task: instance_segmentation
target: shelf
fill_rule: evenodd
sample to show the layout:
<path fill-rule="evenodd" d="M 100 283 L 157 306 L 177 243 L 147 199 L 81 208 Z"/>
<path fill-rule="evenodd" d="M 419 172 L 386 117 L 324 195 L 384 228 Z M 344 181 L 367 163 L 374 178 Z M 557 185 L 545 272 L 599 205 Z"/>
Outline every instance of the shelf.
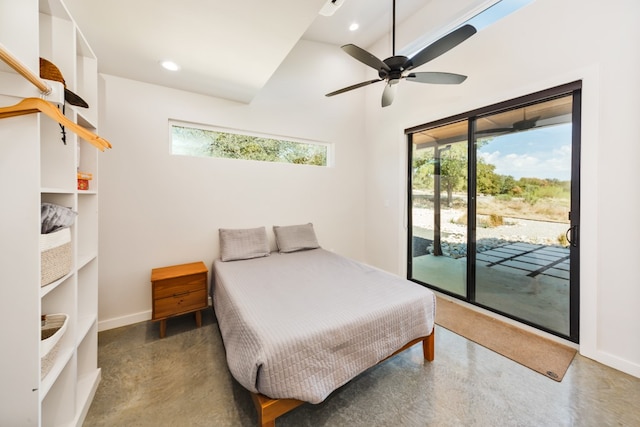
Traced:
<path fill-rule="evenodd" d="M 48 374 L 42 380 L 40 386 L 40 401 L 44 400 L 48 393 L 51 388 L 56 381 L 58 377 L 72 357 L 74 353 L 74 347 L 64 347 L 59 350 L 55 363 Z"/>
<path fill-rule="evenodd" d="M 41 194 L 63 194 L 72 195 L 76 192 L 73 190 L 65 188 L 64 188 L 42 187 L 40 190 Z"/>
<path fill-rule="evenodd" d="M 97 368 L 93 372 L 84 375 L 78 379 L 77 388 L 76 408 L 78 408 L 78 414 L 72 425 L 79 425 L 81 420 L 83 420 L 88 412 L 90 405 L 97 390 L 101 377 L 101 369 Z"/>
<path fill-rule="evenodd" d="M 53 83 L 47 79 L 47 83 L 53 89 L 51 94 L 47 96 L 43 95 L 37 88 L 12 69 L 5 65 L 6 68 L 0 67 L 0 94 L 15 97 L 15 103 L 19 102 L 20 98 L 27 98 L 31 97 L 42 98 L 52 102 L 59 102 L 62 98 L 63 87 L 61 83 Z M 0 61 L 0 65 L 4 65 L 4 62 Z M 6 103 L 6 105 L 11 105 L 11 103 Z"/>
<path fill-rule="evenodd" d="M 96 122 L 97 118 L 93 117 L 86 109 L 79 107 L 72 107 L 76 111 L 77 117 L 77 123 L 86 128 L 90 130 L 93 130 L 97 128 Z M 90 109 L 92 107 L 90 104 Z"/>
<path fill-rule="evenodd" d="M 59 279 L 47 285 L 43 286 L 40 287 L 40 297 L 42 298 L 54 290 L 60 285 L 63 283 L 74 274 L 73 269 L 71 272 Z"/>
<path fill-rule="evenodd" d="M 62 2 L 53 0 L 39 0 L 39 8 L 40 12 L 45 14 L 70 21 L 71 21 L 71 17 L 66 7 Z"/>
<path fill-rule="evenodd" d="M 92 254 L 88 254 L 78 255 L 77 265 L 77 269 L 80 270 L 90 263 L 92 261 L 97 258 L 97 253 L 90 253 Z"/>
<path fill-rule="evenodd" d="M 9 143 L 0 145 L 0 156 L 4 161 L 0 173 L 0 186 L 8 203 L 3 212 L 8 228 L 1 245 L 4 252 L 11 254 L 11 261 L 3 271 L 3 280 L 16 285 L 11 297 L 0 304 L 3 314 L 12 320 L 12 327 L 0 331 L 0 341 L 10 343 L 11 351 L 3 353 L 3 361 L 9 367 L 0 384 L 0 425 L 34 425 L 38 427 L 79 426 L 83 422 L 101 378 L 97 355 L 98 291 L 98 149 L 78 136 L 67 122 L 64 129 L 54 118 L 45 114 L 28 114 L 4 121 L 0 129 L 0 139 Z M 28 1 L 0 0 L 1 20 L 0 39 L 12 55 L 37 75 L 40 57 L 49 60 L 60 70 L 68 88 L 88 102 L 89 110 L 63 103 L 63 83 L 50 81 L 54 94 L 44 98 L 34 85 L 12 70 L 0 64 L 0 105 L 13 105 L 28 97 L 38 97 L 53 102 L 69 121 L 97 134 L 99 97 L 97 58 L 70 14 L 63 0 L 46 0 Z M 40 287 L 41 257 L 39 249 L 41 203 L 52 203 L 71 208 L 78 214 L 71 228 L 72 257 L 70 270 L 64 277 Z M 40 315 L 65 312 L 68 316 L 66 331 L 59 341 L 57 355 L 47 375 L 40 379 Z M 77 190 L 77 170 L 94 175 L 88 191 Z"/>
<path fill-rule="evenodd" d="M 90 316 L 92 317 L 80 318 L 78 320 L 78 335 L 77 344 L 80 344 L 85 338 L 92 327 L 97 321 L 97 316 Z"/>

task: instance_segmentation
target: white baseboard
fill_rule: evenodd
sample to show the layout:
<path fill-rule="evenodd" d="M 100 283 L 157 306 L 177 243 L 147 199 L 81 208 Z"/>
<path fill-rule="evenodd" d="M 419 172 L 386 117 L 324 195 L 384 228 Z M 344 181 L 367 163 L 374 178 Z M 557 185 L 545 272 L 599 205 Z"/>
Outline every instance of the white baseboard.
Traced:
<path fill-rule="evenodd" d="M 107 319 L 98 321 L 98 332 L 102 331 L 116 328 L 132 324 L 150 320 L 152 317 L 152 310 L 141 312 L 119 317 L 115 318 Z"/>
<path fill-rule="evenodd" d="M 152 310 L 148 310 L 146 311 L 140 312 L 124 316 L 108 319 L 98 320 L 98 332 L 116 328 L 150 320 L 152 317 Z M 208 301 L 210 307 L 212 304 L 212 300 L 209 296 Z"/>
<path fill-rule="evenodd" d="M 597 351 L 594 353 L 581 353 L 581 355 L 620 371 L 628 374 L 637 378 L 640 378 L 640 365 L 605 352 L 601 351 Z"/>

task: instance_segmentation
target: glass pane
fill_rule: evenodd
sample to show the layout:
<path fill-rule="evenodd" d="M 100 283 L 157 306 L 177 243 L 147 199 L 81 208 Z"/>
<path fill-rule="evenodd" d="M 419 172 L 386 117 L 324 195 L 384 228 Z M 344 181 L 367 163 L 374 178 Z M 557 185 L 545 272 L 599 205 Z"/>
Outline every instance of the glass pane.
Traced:
<path fill-rule="evenodd" d="M 246 135 L 241 133 L 233 133 L 203 128 L 171 124 L 171 153 L 176 155 L 238 159 L 322 166 L 328 166 L 328 145 L 320 143 L 307 143 L 281 139 L 265 136 Z"/>
<path fill-rule="evenodd" d="M 564 335 L 569 335 L 569 259 L 570 251 L 566 236 L 570 224 L 572 127 L 571 123 L 572 97 L 568 96 L 480 118 L 476 122 L 477 179 L 476 210 L 476 302 Z"/>
<path fill-rule="evenodd" d="M 467 241 L 467 177 L 468 165 L 467 122 L 464 121 L 430 129 L 413 134 L 412 161 L 411 221 L 412 225 L 412 265 L 411 278 L 456 295 L 466 297 Z"/>

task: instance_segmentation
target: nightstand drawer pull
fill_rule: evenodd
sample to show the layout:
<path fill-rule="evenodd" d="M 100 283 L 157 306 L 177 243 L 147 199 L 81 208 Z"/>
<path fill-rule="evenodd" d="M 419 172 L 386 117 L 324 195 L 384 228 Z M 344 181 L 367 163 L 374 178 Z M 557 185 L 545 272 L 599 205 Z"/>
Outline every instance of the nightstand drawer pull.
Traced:
<path fill-rule="evenodd" d="M 173 297 L 175 292 L 192 291 L 196 291 L 206 289 L 206 283 L 207 273 L 199 273 L 195 274 L 164 279 L 159 281 L 153 282 L 153 298 L 155 299 L 169 297 Z"/>
<path fill-rule="evenodd" d="M 185 292 L 175 293 L 171 296 L 173 296 L 175 298 L 186 295 L 190 293 L 190 291 L 183 291 Z"/>

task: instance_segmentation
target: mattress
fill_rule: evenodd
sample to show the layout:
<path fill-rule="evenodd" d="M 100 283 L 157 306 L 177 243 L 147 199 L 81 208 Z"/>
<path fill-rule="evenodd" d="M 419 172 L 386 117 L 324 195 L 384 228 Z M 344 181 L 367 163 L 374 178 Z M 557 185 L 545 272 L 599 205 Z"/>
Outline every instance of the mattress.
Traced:
<path fill-rule="evenodd" d="M 322 249 L 315 249 L 285 254 L 274 253 L 266 257 L 230 262 L 215 261 L 212 288 L 214 306 L 225 348 L 228 366 L 234 378 L 246 389 L 276 399 L 290 398 L 319 404 L 335 390 L 365 370 L 381 361 L 412 340 L 432 333 L 435 314 L 435 295 L 430 290 L 402 278 Z"/>

